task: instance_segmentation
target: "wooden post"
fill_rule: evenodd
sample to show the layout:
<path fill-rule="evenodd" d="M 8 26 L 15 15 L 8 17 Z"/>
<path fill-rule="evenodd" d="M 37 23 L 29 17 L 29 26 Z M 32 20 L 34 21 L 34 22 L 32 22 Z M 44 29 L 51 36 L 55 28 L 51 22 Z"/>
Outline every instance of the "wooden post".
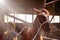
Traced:
<path fill-rule="evenodd" d="M 15 18 L 14 19 L 14 31 L 16 28 Z M 15 13 L 14 12 L 14 17 L 15 17 Z"/>

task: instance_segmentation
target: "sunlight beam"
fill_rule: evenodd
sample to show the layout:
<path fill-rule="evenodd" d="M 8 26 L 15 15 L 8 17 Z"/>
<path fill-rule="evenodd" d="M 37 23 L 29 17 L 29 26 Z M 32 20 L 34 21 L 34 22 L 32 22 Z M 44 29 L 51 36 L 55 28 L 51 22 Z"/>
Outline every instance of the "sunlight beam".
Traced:
<path fill-rule="evenodd" d="M 0 3 L 3 4 L 5 3 L 4 0 L 0 0 Z"/>

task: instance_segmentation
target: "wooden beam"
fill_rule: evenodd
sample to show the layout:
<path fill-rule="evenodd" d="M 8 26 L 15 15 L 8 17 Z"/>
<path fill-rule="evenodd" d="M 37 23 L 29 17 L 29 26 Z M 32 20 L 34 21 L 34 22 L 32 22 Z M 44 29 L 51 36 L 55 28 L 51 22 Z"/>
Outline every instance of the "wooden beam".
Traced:
<path fill-rule="evenodd" d="M 59 0 L 55 0 L 44 4 L 44 6 L 57 2 Z"/>

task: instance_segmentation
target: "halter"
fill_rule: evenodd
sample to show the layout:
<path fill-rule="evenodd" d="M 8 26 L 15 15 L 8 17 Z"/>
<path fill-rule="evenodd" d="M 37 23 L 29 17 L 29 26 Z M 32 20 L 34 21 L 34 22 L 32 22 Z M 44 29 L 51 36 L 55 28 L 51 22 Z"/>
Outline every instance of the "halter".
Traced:
<path fill-rule="evenodd" d="M 35 34 L 32 40 L 36 40 L 35 39 L 39 32 L 41 32 L 41 30 L 42 26 L 48 22 L 49 22 L 51 21 L 46 21 L 41 24 L 41 23 L 38 19 L 37 17 L 37 21 L 39 22 L 40 26 L 38 29 L 37 33 Z"/>

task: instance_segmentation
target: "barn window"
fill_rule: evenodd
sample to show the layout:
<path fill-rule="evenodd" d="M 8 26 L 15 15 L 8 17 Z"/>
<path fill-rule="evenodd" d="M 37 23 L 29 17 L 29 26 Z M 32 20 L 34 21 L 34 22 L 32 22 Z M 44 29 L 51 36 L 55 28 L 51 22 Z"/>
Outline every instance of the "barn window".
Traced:
<path fill-rule="evenodd" d="M 30 14 L 16 14 L 15 13 L 15 17 L 22 20 L 24 20 L 22 21 L 16 19 L 6 15 L 4 15 L 4 22 L 6 23 L 10 22 L 14 22 L 15 19 L 15 23 L 24 23 L 22 22 L 25 21 L 29 23 L 32 23 L 32 15 Z M 13 16 L 14 16 L 14 14 L 9 14 Z"/>
<path fill-rule="evenodd" d="M 54 16 L 53 21 L 52 19 L 51 23 L 59 23 L 60 21 L 59 20 L 59 16 Z M 52 16 L 51 14 L 49 17 L 49 20 L 51 20 Z"/>
<path fill-rule="evenodd" d="M 4 15 L 4 22 L 6 23 L 10 22 L 14 22 L 14 18 L 10 17 L 6 15 Z M 11 15 L 13 16 L 12 13 Z"/>
<path fill-rule="evenodd" d="M 4 22 L 6 23 L 10 22 L 14 22 L 15 19 L 15 23 L 23 23 L 24 20 L 25 21 L 29 23 L 33 23 L 31 22 L 34 21 L 36 17 L 36 15 L 31 16 L 33 15 L 31 14 L 15 14 L 16 19 L 17 18 L 23 20 L 23 21 L 20 21 L 9 16 L 5 15 L 4 16 Z M 54 16 L 53 21 L 52 19 L 51 23 L 59 23 L 60 21 L 59 20 L 59 16 Z M 52 16 L 51 14 L 49 17 L 49 20 L 51 20 Z M 13 16 L 14 16 L 14 14 L 9 14 Z M 32 18 L 33 18 L 33 19 L 32 20 Z"/>

